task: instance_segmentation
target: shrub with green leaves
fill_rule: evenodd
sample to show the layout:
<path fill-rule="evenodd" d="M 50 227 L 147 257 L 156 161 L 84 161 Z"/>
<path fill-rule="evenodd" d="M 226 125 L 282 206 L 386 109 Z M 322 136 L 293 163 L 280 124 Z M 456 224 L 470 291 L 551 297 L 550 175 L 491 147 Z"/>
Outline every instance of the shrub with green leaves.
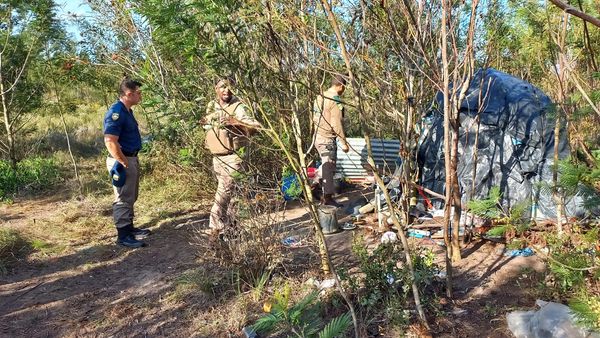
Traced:
<path fill-rule="evenodd" d="M 585 288 L 586 281 L 600 281 L 600 269 L 597 262 L 600 258 L 600 253 L 597 249 L 599 229 L 597 225 L 591 229 L 579 230 L 575 224 L 574 231 L 567 237 L 554 234 L 547 234 L 545 238 L 549 249 L 548 262 L 550 272 L 554 277 L 561 292 L 570 292 L 574 295 L 581 288 Z"/>
<path fill-rule="evenodd" d="M 577 321 L 581 325 L 592 330 L 600 331 L 600 295 L 595 295 L 591 294 L 586 290 L 582 290 L 578 295 L 569 301 L 569 306 L 574 313 Z"/>
<path fill-rule="evenodd" d="M 266 333 L 278 331 L 286 333 L 288 337 L 307 337 L 330 338 L 339 337 L 349 329 L 352 323 L 350 314 L 346 313 L 333 319 L 327 324 L 323 322 L 320 309 L 321 303 L 318 299 L 319 295 L 319 291 L 313 291 L 295 304 L 290 303 L 291 289 L 287 284 L 283 289 L 276 292 L 273 298 L 273 304 L 270 313 L 260 318 L 252 327 L 259 333 Z"/>
<path fill-rule="evenodd" d="M 600 205 L 600 195 L 596 189 L 596 185 L 600 180 L 600 158 L 596 152 L 596 166 L 591 168 L 583 164 L 577 163 L 571 158 L 564 159 L 558 162 L 557 168 L 559 175 L 559 181 L 554 188 L 562 195 L 565 200 L 577 194 L 583 199 L 583 207 L 588 210 L 592 210 L 596 208 Z"/>
<path fill-rule="evenodd" d="M 524 201 L 514 204 L 510 209 L 502 204 L 502 194 L 499 187 L 492 187 L 489 192 L 488 197 L 483 199 L 469 201 L 467 205 L 470 212 L 480 217 L 487 219 L 493 219 L 501 221 L 502 225 L 490 229 L 487 234 L 489 236 L 506 236 L 508 240 L 516 235 L 520 235 L 529 229 L 530 223 L 527 218 L 530 205 L 529 201 Z"/>
<path fill-rule="evenodd" d="M 60 169 L 53 159 L 37 157 L 26 159 L 18 163 L 15 172 L 7 161 L 0 161 L 0 200 L 4 200 L 9 198 L 13 195 L 20 191 L 39 191 L 50 188 L 60 180 Z"/>
<path fill-rule="evenodd" d="M 406 266 L 401 263 L 405 261 L 404 253 L 401 248 L 391 243 L 381 245 L 372 252 L 367 249 L 363 239 L 356 238 L 352 248 L 359 261 L 360 275 L 354 276 L 348 276 L 344 271 L 340 275 L 343 281 L 348 283 L 360 307 L 360 312 L 364 318 L 372 319 L 383 314 L 384 319 L 398 327 L 403 327 L 409 323 L 410 313 L 406 310 L 410 305 L 409 297 L 411 290 L 412 279 Z M 435 254 L 429 250 L 422 249 L 413 251 L 411 256 L 416 280 L 419 290 L 422 290 L 421 299 L 424 304 L 428 304 L 431 288 L 434 282 L 434 276 L 440 271 L 435 262 Z"/>

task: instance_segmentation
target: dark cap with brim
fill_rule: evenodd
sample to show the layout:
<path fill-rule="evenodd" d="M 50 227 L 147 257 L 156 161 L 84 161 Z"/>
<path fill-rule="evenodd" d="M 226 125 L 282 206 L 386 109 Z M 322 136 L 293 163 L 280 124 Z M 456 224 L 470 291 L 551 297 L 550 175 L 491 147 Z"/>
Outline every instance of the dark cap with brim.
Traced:
<path fill-rule="evenodd" d="M 126 177 L 126 172 L 125 168 L 120 162 L 116 161 L 115 162 L 113 166 L 110 171 L 110 176 L 112 180 L 112 184 L 116 187 L 122 187 L 125 185 Z"/>

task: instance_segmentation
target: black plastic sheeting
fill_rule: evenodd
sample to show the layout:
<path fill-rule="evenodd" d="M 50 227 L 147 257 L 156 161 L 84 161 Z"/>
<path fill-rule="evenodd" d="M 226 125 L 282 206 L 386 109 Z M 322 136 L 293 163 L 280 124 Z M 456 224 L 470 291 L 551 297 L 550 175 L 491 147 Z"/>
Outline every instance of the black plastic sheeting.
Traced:
<path fill-rule="evenodd" d="M 537 219 L 552 218 L 556 217 L 556 206 L 547 185 L 552 182 L 552 169 L 554 154 L 554 134 L 555 122 L 553 115 L 554 106 L 548 96 L 530 83 L 494 69 L 487 69 L 476 72 L 461 107 L 460 118 L 458 177 L 462 196 L 462 202 L 466 203 L 470 199 L 486 198 L 491 187 L 499 186 L 503 194 L 503 204 L 509 208 L 522 201 L 531 202 L 531 211 Z M 444 149 L 443 136 L 443 96 L 440 91 L 435 98 L 434 107 L 425 119 L 424 129 L 419 142 L 418 159 L 421 170 L 421 185 L 443 195 L 445 188 Z M 572 198 L 566 205 L 566 216 L 581 216 L 584 212 L 580 198 Z M 569 157 L 569 151 L 566 132 L 563 128 L 560 132 L 559 147 L 559 159 Z M 480 120 L 477 159 L 476 164 L 474 157 L 478 113 Z M 474 189 L 472 189 L 474 165 L 476 172 Z M 434 205 L 439 208 L 444 202 L 439 200 Z"/>

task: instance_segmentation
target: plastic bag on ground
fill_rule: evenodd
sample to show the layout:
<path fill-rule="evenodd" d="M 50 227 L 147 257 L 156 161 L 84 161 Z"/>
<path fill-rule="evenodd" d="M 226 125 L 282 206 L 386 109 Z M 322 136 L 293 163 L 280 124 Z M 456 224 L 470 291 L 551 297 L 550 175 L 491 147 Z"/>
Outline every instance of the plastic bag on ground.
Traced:
<path fill-rule="evenodd" d="M 536 311 L 513 311 L 507 315 L 508 326 L 510 330 L 516 338 L 600 338 L 600 334 L 593 332 L 586 331 L 585 329 L 578 327 L 575 323 L 574 315 L 567 306 L 562 304 L 537 300 L 535 304 L 541 307 Z"/>

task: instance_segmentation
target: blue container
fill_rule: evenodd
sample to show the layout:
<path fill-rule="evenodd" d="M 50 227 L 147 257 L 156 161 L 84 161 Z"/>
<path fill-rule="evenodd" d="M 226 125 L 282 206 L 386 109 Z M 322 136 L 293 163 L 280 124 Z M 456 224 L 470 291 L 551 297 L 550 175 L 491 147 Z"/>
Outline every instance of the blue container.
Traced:
<path fill-rule="evenodd" d="M 282 178 L 282 182 L 281 191 L 285 200 L 287 201 L 294 200 L 300 197 L 301 194 L 301 190 L 298 190 L 300 183 L 298 179 L 297 175 L 290 175 Z M 298 196 L 298 191 L 300 192 Z"/>

